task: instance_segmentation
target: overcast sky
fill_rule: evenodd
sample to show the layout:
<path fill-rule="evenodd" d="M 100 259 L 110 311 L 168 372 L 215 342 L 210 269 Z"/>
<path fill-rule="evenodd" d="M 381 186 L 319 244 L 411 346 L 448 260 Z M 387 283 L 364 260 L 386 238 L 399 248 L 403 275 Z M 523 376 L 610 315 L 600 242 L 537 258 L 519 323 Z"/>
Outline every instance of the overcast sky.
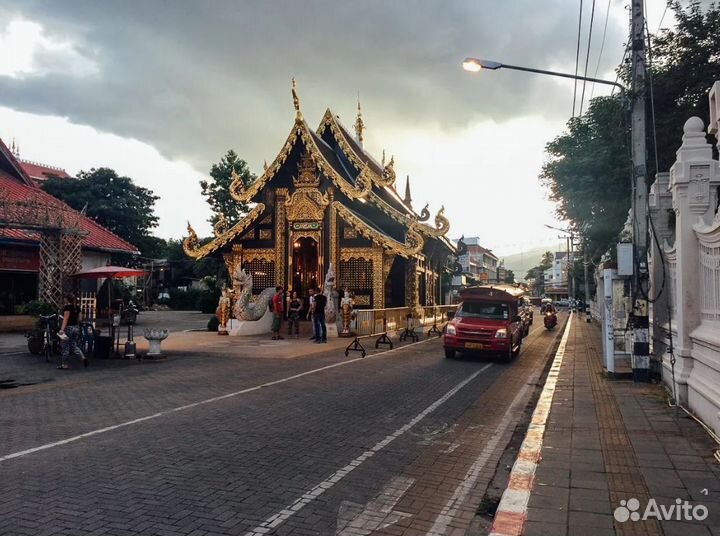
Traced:
<path fill-rule="evenodd" d="M 399 177 L 410 176 L 416 208 L 430 202 L 433 213 L 444 204 L 452 225 L 451 236 L 477 236 L 501 255 L 556 241 L 557 232 L 546 229 L 543 224 L 562 225 L 537 178 L 544 159 L 544 145 L 562 131 L 572 112 L 573 82 L 509 71 L 497 71 L 471 75 L 460 68 L 465 55 L 570 72 L 575 68 L 579 0 L 345 1 L 341 0 L 171 1 L 64 1 L 0 0 L 0 136 L 7 143 L 16 138 L 23 158 L 64 167 L 71 173 L 97 166 L 111 166 L 162 197 L 157 204 L 160 237 L 181 237 L 188 217 L 201 234 L 209 232 L 209 211 L 197 184 L 228 149 L 234 148 L 259 175 L 264 160 L 272 161 L 284 142 L 294 119 L 289 79 L 296 77 L 305 117 L 314 129 L 328 106 L 350 127 L 359 94 L 366 126 L 366 146 L 379 160 L 382 149 L 394 156 Z M 608 1 L 597 0 L 588 74 L 603 77 L 612 79 L 626 42 L 628 19 L 625 0 L 611 0 L 603 54 L 599 59 Z M 657 29 L 666 1 L 647 0 L 650 31 Z M 585 1 L 581 62 L 583 69 L 591 2 Z M 607 90 L 587 86 L 585 100 Z M 668 12 L 662 26 L 672 23 Z"/>

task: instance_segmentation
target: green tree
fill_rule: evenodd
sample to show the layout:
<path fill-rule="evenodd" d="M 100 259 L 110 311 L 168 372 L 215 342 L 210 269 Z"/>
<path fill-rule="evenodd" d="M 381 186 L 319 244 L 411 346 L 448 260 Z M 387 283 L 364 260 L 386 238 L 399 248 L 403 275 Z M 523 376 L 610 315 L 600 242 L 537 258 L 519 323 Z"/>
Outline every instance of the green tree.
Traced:
<path fill-rule="evenodd" d="M 246 188 L 255 181 L 257 177 L 249 169 L 247 162 L 239 157 L 233 150 L 229 150 L 219 163 L 213 165 L 210 171 L 210 180 L 200 180 L 202 193 L 213 212 L 213 217 L 209 220 L 213 225 L 218 221 L 219 215 L 223 214 L 230 225 L 236 224 L 250 209 L 246 203 L 240 203 L 230 196 L 230 186 L 233 180 L 232 175 L 233 170 L 241 179 Z"/>
<path fill-rule="evenodd" d="M 537 267 L 542 271 L 549 269 L 552 265 L 554 260 L 554 256 L 552 252 L 548 250 L 543 253 L 540 263 Z"/>
<path fill-rule="evenodd" d="M 507 270 L 506 274 L 505 283 L 512 284 L 516 283 L 515 282 L 515 275 L 513 271 L 511 270 Z"/>
<path fill-rule="evenodd" d="M 632 169 L 629 145 L 630 127 L 627 106 L 620 96 L 593 98 L 585 115 L 569 120 L 567 131 L 550 142 L 545 149 L 549 157 L 539 178 L 549 189 L 551 197 L 558 202 L 558 214 L 569 221 L 573 227 L 587 238 L 590 254 L 597 259 L 616 240 L 626 220 L 630 206 Z M 684 7 L 677 1 L 670 3 L 677 22 L 674 30 L 664 30 L 652 39 L 648 52 L 650 63 L 650 75 L 646 84 L 648 113 L 647 143 L 648 151 L 648 182 L 652 183 L 657 169 L 667 171 L 674 161 L 676 148 L 680 145 L 683 125 L 688 118 L 695 115 L 708 122 L 707 93 L 714 82 L 720 78 L 720 6 L 712 2 L 704 12 L 699 1 L 692 1 Z M 619 73 L 626 86 L 630 86 L 629 66 L 623 66 Z M 653 108 L 656 128 L 652 129 Z"/>
<path fill-rule="evenodd" d="M 557 202 L 557 212 L 560 217 L 569 221 L 584 234 L 593 254 L 601 255 L 620 232 L 627 216 L 630 203 L 630 181 L 632 168 L 628 153 L 626 112 L 619 97 L 601 97 L 592 100 L 586 113 L 569 121 L 567 132 L 557 137 L 546 146 L 549 159 L 542 168 L 541 179 L 549 189 L 551 198 Z"/>
<path fill-rule="evenodd" d="M 80 171 L 75 179 L 50 178 L 41 185 L 44 190 L 63 201 L 76 210 L 81 210 L 86 207 L 86 215 L 133 245 L 145 254 L 164 244 L 164 240 L 152 236 L 151 231 L 158 225 L 158 218 L 154 213 L 155 202 L 158 198 L 151 190 L 138 186 L 128 177 L 120 176 L 112 169 L 103 167 L 97 169 L 93 168 L 89 171 Z"/>

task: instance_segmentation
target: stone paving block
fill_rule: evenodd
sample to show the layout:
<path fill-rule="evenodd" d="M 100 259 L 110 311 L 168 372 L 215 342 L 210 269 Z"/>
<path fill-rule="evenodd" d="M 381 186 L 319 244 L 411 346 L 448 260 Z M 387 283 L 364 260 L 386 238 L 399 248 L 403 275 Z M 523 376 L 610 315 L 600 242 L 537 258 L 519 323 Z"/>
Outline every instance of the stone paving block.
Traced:
<path fill-rule="evenodd" d="M 568 511 L 555 509 L 541 508 L 532 508 L 528 507 L 527 516 L 528 521 L 534 521 L 559 524 L 563 524 L 567 523 L 568 515 Z"/>
<path fill-rule="evenodd" d="M 523 532 L 524 536 L 568 536 L 567 527 L 564 523 L 554 523 L 535 521 L 529 521 L 526 522 Z"/>

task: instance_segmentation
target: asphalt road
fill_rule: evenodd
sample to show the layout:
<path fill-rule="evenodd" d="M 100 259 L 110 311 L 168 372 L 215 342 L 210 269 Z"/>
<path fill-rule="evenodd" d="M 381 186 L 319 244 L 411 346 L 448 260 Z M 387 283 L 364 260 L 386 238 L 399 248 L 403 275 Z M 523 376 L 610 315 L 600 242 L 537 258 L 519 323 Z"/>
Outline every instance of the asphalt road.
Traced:
<path fill-rule="evenodd" d="M 126 535 L 263 535 L 463 534 L 471 522 L 496 465 L 537 384 L 559 330 L 547 332 L 536 322 L 519 358 L 508 364 L 480 358 L 446 360 L 438 339 L 359 359 L 334 350 L 299 359 L 235 358 L 228 354 L 174 360 L 140 367 L 116 367 L 71 375 L 52 383 L 0 392 L 0 535 Z"/>

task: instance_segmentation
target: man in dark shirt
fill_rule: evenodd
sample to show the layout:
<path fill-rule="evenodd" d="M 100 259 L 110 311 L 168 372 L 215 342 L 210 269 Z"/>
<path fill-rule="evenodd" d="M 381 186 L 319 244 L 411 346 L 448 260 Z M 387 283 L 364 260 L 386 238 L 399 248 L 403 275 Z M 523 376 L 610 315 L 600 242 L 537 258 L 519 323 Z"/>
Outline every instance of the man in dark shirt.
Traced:
<path fill-rule="evenodd" d="M 325 319 L 325 309 L 327 302 L 326 298 L 319 290 L 315 296 L 313 314 L 313 321 L 316 333 L 320 338 L 315 340 L 316 343 L 326 343 L 327 331 Z"/>

